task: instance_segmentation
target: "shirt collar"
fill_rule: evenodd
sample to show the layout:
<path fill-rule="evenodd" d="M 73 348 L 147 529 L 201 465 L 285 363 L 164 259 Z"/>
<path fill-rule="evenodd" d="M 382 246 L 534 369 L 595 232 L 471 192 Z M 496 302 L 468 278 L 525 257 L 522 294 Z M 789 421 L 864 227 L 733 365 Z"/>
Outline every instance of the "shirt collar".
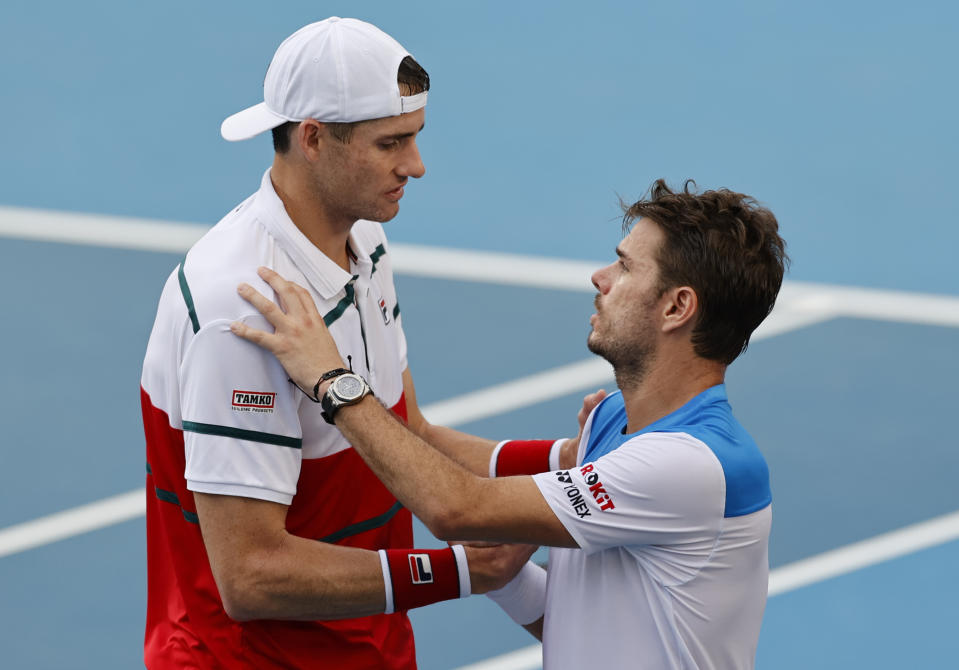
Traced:
<path fill-rule="evenodd" d="M 258 218 L 279 245 L 290 257 L 322 299 L 328 300 L 340 293 L 354 279 L 353 275 L 342 268 L 318 249 L 299 229 L 290 218 L 272 183 L 270 169 L 267 169 L 262 178 L 260 188 L 256 195 L 255 200 L 258 210 Z M 355 265 L 360 273 L 365 276 L 371 276 L 373 264 L 369 252 L 359 241 L 351 230 L 349 238 L 349 245 L 356 257 Z"/>
<path fill-rule="evenodd" d="M 698 416 L 703 412 L 704 408 L 715 404 L 728 403 L 725 384 L 721 383 L 705 390 L 695 396 L 678 409 L 630 435 L 635 436 L 646 433 L 666 431 L 674 427 L 695 423 Z"/>

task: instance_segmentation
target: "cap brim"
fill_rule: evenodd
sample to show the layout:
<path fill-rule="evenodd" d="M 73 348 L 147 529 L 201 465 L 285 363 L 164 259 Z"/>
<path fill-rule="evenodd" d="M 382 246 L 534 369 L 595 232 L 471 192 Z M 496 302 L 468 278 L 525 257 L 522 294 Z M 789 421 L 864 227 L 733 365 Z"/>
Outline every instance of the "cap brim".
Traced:
<path fill-rule="evenodd" d="M 260 103 L 230 116 L 221 123 L 221 136 L 228 141 L 238 141 L 251 138 L 265 131 L 277 127 L 288 120 L 269 110 L 265 103 Z"/>

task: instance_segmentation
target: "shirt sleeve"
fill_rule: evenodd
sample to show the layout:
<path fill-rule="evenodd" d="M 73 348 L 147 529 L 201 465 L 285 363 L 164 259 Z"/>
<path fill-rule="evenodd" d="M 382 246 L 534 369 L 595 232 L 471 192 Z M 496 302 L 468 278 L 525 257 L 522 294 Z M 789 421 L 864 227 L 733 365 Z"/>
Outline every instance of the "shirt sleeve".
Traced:
<path fill-rule="evenodd" d="M 186 462 L 185 475 L 189 490 L 256 498 L 290 505 L 295 493 L 302 455 L 302 434 L 298 416 L 299 394 L 276 359 L 267 351 L 232 334 L 227 319 L 208 323 L 193 336 L 181 363 L 181 404 Z M 260 315 L 246 317 L 242 320 L 254 328 L 269 331 L 273 329 Z"/>
<path fill-rule="evenodd" d="M 592 553 L 613 547 L 697 543 L 717 537 L 724 513 L 725 481 L 720 463 L 705 444 L 683 433 L 648 433 L 632 439 L 607 455 L 573 469 L 535 475 L 534 480 L 553 511 L 583 550 Z"/>

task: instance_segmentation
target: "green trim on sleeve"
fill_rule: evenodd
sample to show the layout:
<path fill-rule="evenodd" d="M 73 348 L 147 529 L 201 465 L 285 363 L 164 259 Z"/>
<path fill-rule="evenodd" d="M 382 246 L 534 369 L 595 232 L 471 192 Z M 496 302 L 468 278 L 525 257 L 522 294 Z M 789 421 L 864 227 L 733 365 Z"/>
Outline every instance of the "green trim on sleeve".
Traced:
<path fill-rule="evenodd" d="M 193 329 L 195 335 L 200 328 L 191 291 L 190 290 L 184 273 L 185 257 L 178 267 L 178 277 L 180 289 L 188 310 Z"/>
<path fill-rule="evenodd" d="M 218 425 L 184 421 L 182 430 L 194 433 L 227 437 L 299 449 L 302 449 L 302 439 L 269 433 Z"/>

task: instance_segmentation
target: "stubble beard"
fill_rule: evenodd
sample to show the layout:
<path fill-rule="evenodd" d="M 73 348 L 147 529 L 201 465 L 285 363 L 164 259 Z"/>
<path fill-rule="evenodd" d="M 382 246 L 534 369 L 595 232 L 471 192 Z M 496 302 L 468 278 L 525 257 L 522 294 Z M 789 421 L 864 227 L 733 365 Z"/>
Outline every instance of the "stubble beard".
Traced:
<path fill-rule="evenodd" d="M 636 324 L 633 329 L 619 334 L 609 333 L 604 341 L 594 327 L 587 340 L 587 347 L 593 353 L 600 356 L 609 362 L 613 368 L 616 381 L 620 390 L 627 392 L 640 386 L 647 375 L 656 356 L 655 335 L 645 315 L 656 301 L 651 301 L 636 311 L 623 315 L 622 322 Z M 599 301 L 597 296 L 596 306 L 599 315 Z M 603 325 L 599 319 L 597 325 Z"/>
<path fill-rule="evenodd" d="M 588 349 L 593 353 L 600 356 L 609 362 L 613 368 L 615 378 L 619 389 L 627 392 L 638 387 L 643 381 L 648 373 L 655 356 L 655 351 L 649 338 L 640 336 L 631 341 L 613 341 L 603 342 L 591 336 L 587 342 Z"/>
<path fill-rule="evenodd" d="M 351 172 L 350 156 L 343 147 L 340 152 L 332 155 L 328 164 L 314 177 L 313 186 L 315 197 L 328 208 L 330 216 L 338 220 L 354 222 L 360 220 L 366 220 L 384 223 L 393 219 L 399 213 L 399 202 L 387 204 L 382 193 L 371 193 L 367 191 L 363 175 Z"/>

